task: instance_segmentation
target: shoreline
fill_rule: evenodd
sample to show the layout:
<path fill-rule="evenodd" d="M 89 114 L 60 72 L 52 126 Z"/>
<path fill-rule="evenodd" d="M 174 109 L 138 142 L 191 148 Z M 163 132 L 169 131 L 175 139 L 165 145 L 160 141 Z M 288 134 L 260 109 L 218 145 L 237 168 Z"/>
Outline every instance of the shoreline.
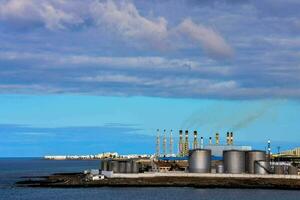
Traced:
<path fill-rule="evenodd" d="M 264 177 L 251 177 L 248 175 L 241 175 L 237 176 L 226 174 L 221 174 L 224 176 L 215 176 L 215 174 L 192 174 L 187 173 L 181 174 L 170 174 L 166 173 L 162 174 L 115 174 L 110 178 L 106 178 L 102 180 L 88 181 L 86 179 L 86 175 L 82 173 L 66 173 L 62 174 L 55 174 L 48 176 L 44 176 L 26 177 L 26 180 L 20 181 L 15 184 L 19 187 L 29 187 L 52 188 L 75 188 L 98 187 L 182 187 L 205 188 L 224 188 L 247 189 L 269 189 L 292 190 L 300 190 L 300 177 L 296 178 L 290 177 L 277 177 L 273 175 L 264 175 Z"/>

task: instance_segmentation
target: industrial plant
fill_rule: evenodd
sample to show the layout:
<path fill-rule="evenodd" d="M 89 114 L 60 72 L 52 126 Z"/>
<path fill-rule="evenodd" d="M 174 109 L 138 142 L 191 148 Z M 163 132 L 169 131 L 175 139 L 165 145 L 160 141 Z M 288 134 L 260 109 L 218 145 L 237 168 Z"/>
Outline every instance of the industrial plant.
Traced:
<path fill-rule="evenodd" d="M 260 150 L 254 149 L 250 146 L 240 146 L 235 144 L 234 139 L 234 132 L 229 132 L 225 133 L 225 140 L 222 140 L 222 134 L 216 133 L 214 137 L 210 137 L 206 139 L 202 137 L 199 138 L 196 130 L 192 131 L 192 137 L 189 139 L 189 131 L 178 130 L 178 140 L 173 138 L 174 131 L 163 130 L 161 135 L 158 129 L 154 141 L 153 155 L 120 155 L 116 153 L 104 153 L 97 156 L 101 162 L 99 169 L 88 169 L 83 172 L 66 174 L 64 173 L 59 173 L 46 177 L 42 180 L 32 180 L 20 181 L 18 184 L 25 186 L 39 187 L 87 187 L 120 186 L 124 187 L 133 186 L 149 186 L 195 187 L 251 188 L 286 189 L 300 189 L 300 183 L 299 168 L 300 160 L 299 149 L 281 152 L 272 155 L 271 140 L 267 140 L 265 150 Z M 45 159 L 71 159 L 69 157 L 54 157 L 50 156 Z M 73 159 L 87 159 L 87 157 L 77 157 L 70 157 Z M 221 141 L 226 141 L 224 145 Z M 94 159 L 96 157 L 88 157 Z"/>
<path fill-rule="evenodd" d="M 168 135 L 166 130 L 163 129 L 162 136 L 158 128 L 155 141 L 156 143 L 155 154 L 149 157 L 137 158 L 112 158 L 102 159 L 101 164 L 100 171 L 106 172 L 110 172 L 118 174 L 127 173 L 173 173 L 195 173 L 218 174 L 246 174 L 269 175 L 275 174 L 280 175 L 298 175 L 299 160 L 299 149 L 289 152 L 292 156 L 286 156 L 287 151 L 282 154 L 272 154 L 271 149 L 271 140 L 267 141 L 266 146 L 266 150 L 258 150 L 254 149 L 250 146 L 240 146 L 234 144 L 234 135 L 232 131 L 225 134 L 226 138 L 226 144 L 221 144 L 221 135 L 216 133 L 213 141 L 212 136 L 208 138 L 206 145 L 203 137 L 198 138 L 198 133 L 195 129 L 192 134 L 192 140 L 189 139 L 189 130 L 179 130 L 179 136 L 177 148 L 179 150 L 174 154 L 174 145 L 173 132 L 171 129 Z"/>

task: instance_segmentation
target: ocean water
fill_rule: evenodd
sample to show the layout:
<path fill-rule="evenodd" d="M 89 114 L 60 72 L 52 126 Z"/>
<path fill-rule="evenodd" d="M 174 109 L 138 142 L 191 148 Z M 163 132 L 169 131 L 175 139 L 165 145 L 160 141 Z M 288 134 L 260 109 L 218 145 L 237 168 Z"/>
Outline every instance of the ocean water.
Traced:
<path fill-rule="evenodd" d="M 46 175 L 57 172 L 75 172 L 82 171 L 89 168 L 97 168 L 99 165 L 99 161 L 50 161 L 37 158 L 7 158 L 3 159 L 0 159 L 0 200 L 36 200 L 73 200 L 86 199 L 91 200 L 95 199 L 104 200 L 113 200 L 111 199 L 121 200 L 125 199 L 132 200 L 188 200 L 300 200 L 300 191 L 276 190 L 261 190 L 257 189 L 253 190 L 249 189 L 199 189 L 183 187 L 181 188 L 137 188 L 111 188 L 107 187 L 99 188 L 70 188 L 66 189 L 44 188 L 23 188 L 15 187 L 14 183 L 19 180 L 21 176 Z"/>

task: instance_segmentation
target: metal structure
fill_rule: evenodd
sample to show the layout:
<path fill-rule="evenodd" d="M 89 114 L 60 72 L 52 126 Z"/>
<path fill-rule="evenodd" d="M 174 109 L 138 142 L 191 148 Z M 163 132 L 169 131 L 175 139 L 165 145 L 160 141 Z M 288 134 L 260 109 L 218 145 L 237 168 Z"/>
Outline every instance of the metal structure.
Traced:
<path fill-rule="evenodd" d="M 230 134 L 231 133 L 227 132 L 226 139 L 226 144 L 229 145 L 230 145 Z"/>
<path fill-rule="evenodd" d="M 132 160 L 132 173 L 139 173 L 139 166 L 137 161 L 136 160 Z"/>
<path fill-rule="evenodd" d="M 185 136 L 184 151 L 184 156 L 187 156 L 189 152 L 189 137 L 188 130 L 185 131 Z"/>
<path fill-rule="evenodd" d="M 115 173 L 119 173 L 120 172 L 119 169 L 119 162 L 117 161 L 111 160 L 109 163 L 109 171 L 113 171 Z"/>
<path fill-rule="evenodd" d="M 170 135 L 169 146 L 170 144 L 169 149 L 169 154 L 172 155 L 173 153 L 173 137 L 172 130 L 170 131 Z"/>
<path fill-rule="evenodd" d="M 274 168 L 274 173 L 280 175 L 285 174 L 285 167 L 282 165 L 275 165 Z"/>
<path fill-rule="evenodd" d="M 230 145 L 233 145 L 234 142 L 233 137 L 233 132 L 231 132 L 230 135 Z"/>
<path fill-rule="evenodd" d="M 195 149 L 189 151 L 189 159 L 188 157 L 189 171 L 191 173 L 210 173 L 211 169 L 211 150 L 201 149 Z"/>
<path fill-rule="evenodd" d="M 236 174 L 240 174 L 245 173 L 245 151 L 233 150 L 228 150 L 223 152 L 224 166 L 224 172 L 227 173 Z"/>
<path fill-rule="evenodd" d="M 253 151 L 246 151 L 246 162 L 245 169 L 246 173 L 254 174 L 255 172 L 255 162 L 258 161 L 266 161 L 266 155 L 265 151 L 255 150 L 251 150 Z"/>
<path fill-rule="evenodd" d="M 216 172 L 217 173 L 224 173 L 224 166 L 220 164 L 221 165 L 217 165 Z"/>
<path fill-rule="evenodd" d="M 156 144 L 156 156 L 159 157 L 160 155 L 160 138 L 159 129 L 157 129 Z"/>
<path fill-rule="evenodd" d="M 184 149 L 183 151 L 184 146 L 183 141 L 183 131 L 181 130 L 179 130 L 179 149 L 178 147 L 179 151 L 179 156 L 183 157 L 181 156 L 185 155 L 183 153 Z"/>
<path fill-rule="evenodd" d="M 254 164 L 254 172 L 255 174 L 259 174 L 263 175 L 271 173 L 270 172 L 270 162 L 266 161 L 255 161 Z"/>
<path fill-rule="evenodd" d="M 125 169 L 126 173 L 132 173 L 132 161 L 131 160 L 127 160 L 126 162 L 125 160 L 125 164 L 126 168 L 125 166 L 126 171 Z"/>
<path fill-rule="evenodd" d="M 167 154 L 167 138 L 166 131 L 164 128 L 163 141 L 163 156 L 166 156 Z"/>
<path fill-rule="evenodd" d="M 288 174 L 291 175 L 298 175 L 298 168 L 291 165 L 291 166 L 288 167 Z"/>
<path fill-rule="evenodd" d="M 108 171 L 108 164 L 109 164 L 107 160 L 101 160 L 101 170 L 104 171 Z"/>
<path fill-rule="evenodd" d="M 215 139 L 216 141 L 215 140 L 217 146 L 218 145 L 220 144 L 220 138 L 219 133 L 216 133 Z"/>
<path fill-rule="evenodd" d="M 119 161 L 119 173 L 126 173 L 126 161 Z"/>
<path fill-rule="evenodd" d="M 197 149 L 198 147 L 198 141 L 197 136 L 197 132 L 195 129 L 194 134 L 194 138 L 193 145 L 193 149 Z"/>

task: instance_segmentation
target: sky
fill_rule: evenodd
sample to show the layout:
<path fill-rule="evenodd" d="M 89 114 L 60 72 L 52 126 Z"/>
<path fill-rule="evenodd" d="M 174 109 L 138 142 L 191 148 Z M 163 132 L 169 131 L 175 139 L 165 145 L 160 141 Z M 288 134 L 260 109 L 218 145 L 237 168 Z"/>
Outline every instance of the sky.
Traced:
<path fill-rule="evenodd" d="M 199 130 L 199 134 L 207 138 L 220 131 L 222 137 L 228 131 L 234 131 L 236 135 L 236 143 L 248 145 L 263 149 L 267 140 L 272 139 L 275 148 L 280 145 L 284 149 L 297 147 L 300 133 L 300 75 L 300 2 L 296 0 L 201 0 L 168 0 L 164 1 L 130 0 L 71 0 L 0 0 L 0 135 L 0 157 L 15 156 L 42 156 L 46 154 L 93 154 L 108 151 L 117 151 L 121 153 L 154 153 L 156 128 L 172 130 L 177 137 L 179 129 Z"/>

